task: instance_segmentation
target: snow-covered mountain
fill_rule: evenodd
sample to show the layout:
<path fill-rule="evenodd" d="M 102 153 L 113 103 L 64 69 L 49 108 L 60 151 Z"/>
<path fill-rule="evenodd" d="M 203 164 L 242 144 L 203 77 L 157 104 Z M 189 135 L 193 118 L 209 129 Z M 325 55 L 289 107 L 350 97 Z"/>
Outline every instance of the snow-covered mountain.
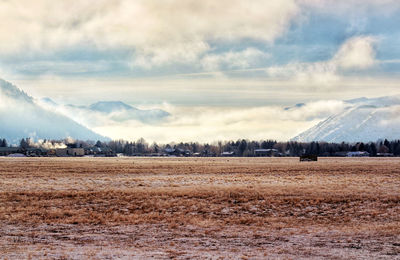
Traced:
<path fill-rule="evenodd" d="M 87 106 L 78 106 L 69 104 L 63 105 L 58 104 L 49 98 L 44 98 L 38 101 L 38 104 L 48 109 L 56 111 L 65 115 L 89 127 L 97 127 L 102 125 L 103 123 L 108 124 L 107 121 L 111 120 L 117 122 L 122 122 L 130 120 L 135 120 L 144 123 L 155 123 L 164 119 L 170 115 L 168 112 L 160 109 L 152 109 L 144 110 L 133 107 L 120 101 L 100 101 Z"/>
<path fill-rule="evenodd" d="M 8 82 L 0 79 L 0 137 L 5 138 L 12 143 L 17 143 L 21 138 L 30 137 L 37 139 L 62 139 L 68 137 L 84 140 L 107 140 L 109 139 L 96 133 L 83 126 L 71 119 L 61 114 L 47 110 L 35 103 L 33 98 L 25 93 L 15 86 Z"/>
<path fill-rule="evenodd" d="M 130 111 L 134 111 L 139 110 L 135 108 L 120 101 L 99 101 L 99 102 L 92 104 L 88 107 L 88 108 L 92 110 L 101 112 L 105 113 L 109 113 L 126 110 Z"/>
<path fill-rule="evenodd" d="M 375 141 L 379 139 L 400 139 L 400 99 L 397 97 L 382 97 L 373 99 L 361 98 L 344 101 L 348 106 L 342 112 L 330 116 L 326 119 L 292 139 L 293 141 L 308 142 L 315 141 L 338 142 Z"/>
<path fill-rule="evenodd" d="M 154 109 L 144 110 L 133 107 L 124 103 L 120 101 L 101 101 L 88 106 L 87 109 L 88 109 L 106 114 L 111 114 L 111 117 L 117 121 L 136 120 L 147 123 L 152 122 L 156 122 L 161 120 L 170 115 L 169 113 L 163 110 L 159 109 Z"/>

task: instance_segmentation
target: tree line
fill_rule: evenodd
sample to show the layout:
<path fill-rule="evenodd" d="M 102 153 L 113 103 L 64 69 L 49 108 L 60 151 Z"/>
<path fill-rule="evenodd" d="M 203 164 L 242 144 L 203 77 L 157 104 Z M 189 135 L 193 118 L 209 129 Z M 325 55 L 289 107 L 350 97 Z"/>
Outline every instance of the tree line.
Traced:
<path fill-rule="evenodd" d="M 391 154 L 395 156 L 400 156 L 400 140 L 396 140 L 390 141 L 386 139 L 375 142 L 363 143 L 365 142 L 349 143 L 345 142 L 339 143 L 315 142 L 299 142 L 293 141 L 283 142 L 279 142 L 275 140 L 264 140 L 258 141 L 243 139 L 232 141 L 221 141 L 210 143 L 188 142 L 161 144 L 154 142 L 150 144 L 141 138 L 136 141 L 115 140 L 106 142 L 96 141 L 98 142 L 77 140 L 73 142 L 65 140 L 54 140 L 44 142 L 46 143 L 63 143 L 67 146 L 85 148 L 95 146 L 101 148 L 110 148 L 116 153 L 123 154 L 128 156 L 143 155 L 159 155 L 169 151 L 179 151 L 185 154 L 203 156 L 220 156 L 225 152 L 230 152 L 231 156 L 248 157 L 255 156 L 258 149 L 269 149 L 279 156 L 298 156 L 306 154 L 311 154 L 321 156 L 336 156 L 341 153 L 346 152 L 368 152 L 370 156 L 376 156 L 380 154 Z M 37 144 L 33 143 L 28 137 L 20 141 L 20 147 L 24 148 L 37 147 Z M 8 147 L 7 139 L 0 139 L 0 147 Z"/>
<path fill-rule="evenodd" d="M 248 157 L 255 156 L 255 151 L 259 149 L 272 149 L 278 154 L 282 156 L 298 156 L 306 154 L 314 154 L 320 156 L 334 156 L 344 152 L 367 152 L 372 156 L 376 156 L 379 154 L 392 154 L 395 156 L 400 156 L 400 140 L 389 141 L 385 139 L 381 141 L 365 143 L 364 142 L 350 143 L 343 142 L 341 143 L 311 142 L 307 143 L 291 141 L 287 142 L 278 142 L 274 140 L 270 140 L 254 141 L 243 139 L 235 141 L 221 141 L 210 143 L 188 142 L 161 144 L 155 142 L 150 144 L 142 138 L 133 142 L 121 140 L 112 141 L 99 144 L 99 141 L 96 145 L 110 148 L 117 153 L 128 155 L 136 155 L 157 154 L 165 152 L 168 149 L 177 149 L 181 151 L 186 151 L 192 154 L 197 154 L 201 156 L 220 156 L 224 152 L 231 152 L 233 156 Z"/>

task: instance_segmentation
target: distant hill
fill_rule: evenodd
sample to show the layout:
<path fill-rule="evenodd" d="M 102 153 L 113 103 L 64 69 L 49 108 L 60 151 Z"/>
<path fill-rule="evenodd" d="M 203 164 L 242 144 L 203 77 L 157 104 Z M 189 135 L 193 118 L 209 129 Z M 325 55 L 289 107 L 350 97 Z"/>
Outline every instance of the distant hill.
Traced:
<path fill-rule="evenodd" d="M 86 108 L 90 110 L 99 112 L 111 115 L 111 118 L 117 121 L 136 120 L 147 123 L 152 122 L 157 122 L 170 115 L 169 113 L 163 110 L 159 109 L 154 109 L 144 110 L 133 107 L 124 103 L 120 101 L 101 101 L 96 103 L 92 104 Z"/>
<path fill-rule="evenodd" d="M 30 137 L 38 139 L 62 139 L 68 137 L 84 140 L 108 140 L 108 138 L 100 135 L 79 124 L 73 120 L 65 116 L 55 112 L 47 110 L 36 104 L 31 96 L 28 95 L 14 85 L 4 80 L 0 79 L 0 137 L 5 138 L 12 143 L 17 143 L 22 137 Z"/>
<path fill-rule="evenodd" d="M 134 111 L 139 110 L 135 108 L 120 101 L 101 101 L 90 105 L 88 108 L 92 110 L 101 112 L 105 113 L 109 113 L 119 111 L 128 110 Z"/>
<path fill-rule="evenodd" d="M 112 120 L 118 122 L 122 122 L 130 120 L 135 120 L 144 123 L 157 123 L 171 115 L 167 112 L 160 109 L 139 109 L 129 105 L 121 101 L 100 101 L 87 106 L 78 106 L 70 104 L 64 105 L 58 104 L 49 98 L 44 98 L 37 100 L 38 104 L 47 109 L 59 112 L 75 120 L 91 127 L 96 127 L 101 126 L 102 120 L 92 120 L 95 118 L 107 118 L 107 120 Z"/>
<path fill-rule="evenodd" d="M 319 141 L 334 142 L 352 142 L 361 141 L 368 142 L 386 138 L 391 140 L 400 139 L 400 99 L 397 97 L 382 97 L 373 99 L 361 98 L 345 101 L 348 106 L 344 111 L 330 116 L 326 119 L 309 129 L 295 137 L 291 140 L 303 142 Z"/>

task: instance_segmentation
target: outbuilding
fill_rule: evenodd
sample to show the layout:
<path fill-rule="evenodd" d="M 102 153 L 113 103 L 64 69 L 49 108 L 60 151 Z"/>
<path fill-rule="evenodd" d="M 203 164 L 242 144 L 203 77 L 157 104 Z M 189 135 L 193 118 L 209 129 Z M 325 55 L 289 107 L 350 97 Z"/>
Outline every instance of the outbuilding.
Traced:
<path fill-rule="evenodd" d="M 0 156 L 9 156 L 10 154 L 23 153 L 24 153 L 23 149 L 18 147 L 0 147 Z"/>
<path fill-rule="evenodd" d="M 254 152 L 254 156 L 259 157 L 267 156 L 266 157 L 280 156 L 279 151 L 276 149 L 255 149 Z"/>
<path fill-rule="evenodd" d="M 64 148 L 62 149 L 56 149 L 56 156 L 61 157 L 78 156 L 84 156 L 85 154 L 85 152 L 83 148 Z"/>

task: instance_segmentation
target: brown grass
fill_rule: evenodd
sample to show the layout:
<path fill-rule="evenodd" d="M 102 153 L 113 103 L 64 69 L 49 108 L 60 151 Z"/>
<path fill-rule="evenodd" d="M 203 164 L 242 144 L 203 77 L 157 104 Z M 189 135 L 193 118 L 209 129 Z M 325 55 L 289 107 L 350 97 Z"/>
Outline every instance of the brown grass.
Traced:
<path fill-rule="evenodd" d="M 207 252 L 211 255 L 229 255 L 227 251 L 238 257 L 229 239 L 236 238 L 248 244 L 238 250 L 245 257 L 270 255 L 287 257 L 298 256 L 295 252 L 303 252 L 304 257 L 322 257 L 312 247 L 329 249 L 334 257 L 337 248 L 346 253 L 346 259 L 355 251 L 366 257 L 397 255 L 400 250 L 395 241 L 400 238 L 400 159 L 378 159 L 364 158 L 356 159 L 338 158 L 322 159 L 318 162 L 300 163 L 297 158 L 105 158 L 98 159 L 78 158 L 46 158 L 32 159 L 0 158 L 0 235 L 8 238 L 7 242 L 0 244 L 0 252 L 8 252 L 13 244 L 15 252 L 21 249 L 21 245 L 32 246 L 38 237 L 47 236 L 47 242 L 64 248 L 69 244 L 53 233 L 65 226 L 70 227 L 60 232 L 73 237 L 72 241 L 81 243 L 84 235 L 93 234 L 94 230 L 101 230 L 96 242 L 92 241 L 84 247 L 94 257 L 102 251 L 95 247 L 100 243 L 110 242 L 110 235 L 122 250 L 121 256 L 136 255 L 140 256 L 181 257 L 196 256 L 196 252 Z M 132 226 L 143 230 L 134 235 L 144 240 L 133 248 L 128 246 L 133 242 L 122 237 Z M 354 243 L 355 236 L 360 241 L 379 241 L 384 245 L 379 249 L 372 246 L 360 246 L 361 242 Z M 32 227 L 32 234 L 9 235 L 13 229 L 26 229 Z M 178 237 L 195 237 L 188 249 Z M 166 237 L 178 241 L 166 244 L 160 242 Z M 310 243 L 319 236 L 330 241 Z M 157 234 L 161 237 L 155 241 L 149 239 Z M 39 249 L 34 245 L 33 254 L 37 254 Z M 117 249 L 112 244 L 112 253 Z M 149 256 L 142 252 L 153 252 Z M 145 230 L 153 230 L 150 235 Z"/>

